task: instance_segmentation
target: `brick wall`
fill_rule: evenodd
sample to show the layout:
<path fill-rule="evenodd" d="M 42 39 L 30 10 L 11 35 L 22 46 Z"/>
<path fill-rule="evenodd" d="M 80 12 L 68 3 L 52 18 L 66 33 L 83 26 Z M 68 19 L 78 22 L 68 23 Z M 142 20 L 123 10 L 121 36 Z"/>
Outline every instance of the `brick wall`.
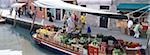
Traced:
<path fill-rule="evenodd" d="M 35 8 L 35 6 L 32 4 L 33 0 L 29 0 L 28 3 L 29 3 L 28 6 L 29 10 L 31 6 L 31 9 L 34 13 L 35 10 L 37 11 L 37 15 L 36 18 L 42 18 L 40 19 L 44 18 L 47 18 L 47 13 L 46 8 L 44 8 L 36 7 L 36 10 Z"/>

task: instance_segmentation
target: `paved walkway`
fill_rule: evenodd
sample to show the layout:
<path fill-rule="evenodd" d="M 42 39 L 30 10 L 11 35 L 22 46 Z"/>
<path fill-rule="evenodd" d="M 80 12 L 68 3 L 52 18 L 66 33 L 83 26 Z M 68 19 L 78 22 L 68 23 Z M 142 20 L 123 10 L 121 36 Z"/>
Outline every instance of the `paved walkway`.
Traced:
<path fill-rule="evenodd" d="M 44 19 L 36 18 L 35 20 L 35 24 L 40 25 L 44 25 L 53 24 L 58 26 L 59 27 L 63 26 L 63 23 L 59 21 L 57 21 L 57 20 L 53 22 L 49 22 L 48 19 Z M 9 18 L 14 19 L 15 15 L 14 17 L 15 12 L 12 13 L 12 15 L 8 15 L 10 14 L 10 10 L 8 9 L 0 9 L 0 13 L 2 10 L 2 16 L 5 17 Z M 24 15 L 21 15 L 21 17 L 18 17 L 17 15 L 16 20 L 24 21 L 25 22 L 32 23 L 33 21 L 33 19 L 28 17 Z"/>
<path fill-rule="evenodd" d="M 111 35 L 114 36 L 115 38 L 117 38 L 117 39 L 122 39 L 127 41 L 137 42 L 143 45 L 144 48 L 146 47 L 147 39 L 144 38 L 139 38 L 139 39 L 137 39 L 131 36 L 129 36 L 122 33 L 121 31 L 115 31 L 113 30 L 113 31 L 109 30 L 109 29 L 105 29 L 105 28 L 94 27 L 94 26 L 91 26 L 91 29 L 92 29 L 92 34 L 98 34 L 98 33 L 101 33 L 105 35 L 108 35 L 108 36 Z M 44 22 L 42 21 L 42 19 L 38 19 L 37 17 L 35 22 L 35 24 L 38 24 L 38 25 L 43 25 L 43 24 L 54 24 L 60 27 L 63 26 L 63 23 L 61 21 L 54 21 L 53 23 L 48 21 L 47 19 L 43 19 L 44 20 Z M 21 16 L 21 18 L 18 17 L 15 19 L 20 20 L 26 22 L 32 23 L 32 19 L 31 18 L 28 18 L 26 16 Z M 3 13 L 2 13 L 2 16 L 8 17 L 8 18 L 13 18 L 14 17 L 9 15 L 9 10 L 3 9 Z M 83 30 L 83 32 L 86 32 L 86 28 Z M 44 23 L 42 24 L 42 23 Z"/>

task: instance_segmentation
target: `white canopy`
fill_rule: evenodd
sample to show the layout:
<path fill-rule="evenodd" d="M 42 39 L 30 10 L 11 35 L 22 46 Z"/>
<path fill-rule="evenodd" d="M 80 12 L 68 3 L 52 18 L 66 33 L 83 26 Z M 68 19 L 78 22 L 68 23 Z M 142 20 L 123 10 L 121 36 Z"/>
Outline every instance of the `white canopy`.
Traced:
<path fill-rule="evenodd" d="M 111 5 L 113 1 L 114 0 L 77 0 L 77 3 L 80 4 L 84 5 L 87 4 L 96 4 L 107 5 Z"/>
<path fill-rule="evenodd" d="M 27 3 L 15 3 L 10 6 L 12 7 L 21 7 Z"/>
<path fill-rule="evenodd" d="M 34 4 L 36 6 L 47 8 L 53 8 L 66 9 L 71 10 L 84 12 L 95 13 L 102 14 L 106 14 L 119 15 L 118 13 L 110 12 L 102 10 L 98 10 L 84 7 L 79 6 L 67 3 L 64 2 L 60 0 L 37 0 L 39 1 L 34 1 L 33 5 Z"/>

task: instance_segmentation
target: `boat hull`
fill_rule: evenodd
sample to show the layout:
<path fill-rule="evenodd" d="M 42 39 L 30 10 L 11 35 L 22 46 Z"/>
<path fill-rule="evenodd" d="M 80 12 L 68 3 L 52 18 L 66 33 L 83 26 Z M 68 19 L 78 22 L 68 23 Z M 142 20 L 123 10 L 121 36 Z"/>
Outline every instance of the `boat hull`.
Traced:
<path fill-rule="evenodd" d="M 53 47 L 48 46 L 47 44 L 38 40 L 34 38 L 33 37 L 35 44 L 36 44 L 40 46 L 49 50 L 55 53 L 57 54 L 55 55 L 71 55 L 69 54 L 68 54 L 59 50 L 58 50 Z"/>

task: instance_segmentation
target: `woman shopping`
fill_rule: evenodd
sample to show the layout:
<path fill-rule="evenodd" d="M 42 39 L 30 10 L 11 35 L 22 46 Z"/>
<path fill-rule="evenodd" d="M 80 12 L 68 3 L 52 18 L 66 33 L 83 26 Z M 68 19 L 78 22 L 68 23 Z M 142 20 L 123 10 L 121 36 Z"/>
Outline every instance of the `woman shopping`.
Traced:
<path fill-rule="evenodd" d="M 134 29 L 133 30 L 135 34 L 134 35 L 135 38 L 139 38 L 140 34 L 139 30 L 140 32 L 140 27 L 141 25 L 138 21 L 135 25 Z"/>

